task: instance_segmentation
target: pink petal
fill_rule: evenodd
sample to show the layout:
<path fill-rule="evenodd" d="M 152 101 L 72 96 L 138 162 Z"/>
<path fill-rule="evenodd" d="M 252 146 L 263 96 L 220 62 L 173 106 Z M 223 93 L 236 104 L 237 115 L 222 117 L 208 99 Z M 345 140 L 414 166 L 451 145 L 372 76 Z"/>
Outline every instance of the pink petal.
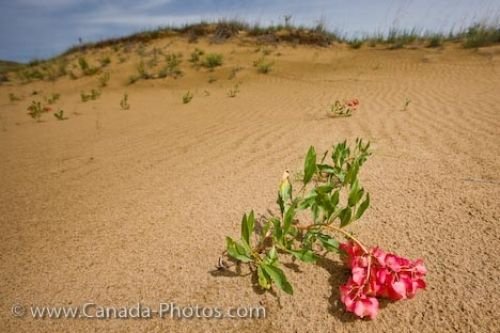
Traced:
<path fill-rule="evenodd" d="M 389 298 L 393 300 L 397 300 L 406 298 L 406 286 L 404 282 L 400 281 L 396 281 L 391 284 L 390 283 L 389 294 Z"/>
<path fill-rule="evenodd" d="M 353 269 L 352 267 L 352 280 L 356 283 L 360 285 L 363 284 L 366 278 L 366 275 L 367 273 L 365 268 L 358 267 L 354 267 Z"/>

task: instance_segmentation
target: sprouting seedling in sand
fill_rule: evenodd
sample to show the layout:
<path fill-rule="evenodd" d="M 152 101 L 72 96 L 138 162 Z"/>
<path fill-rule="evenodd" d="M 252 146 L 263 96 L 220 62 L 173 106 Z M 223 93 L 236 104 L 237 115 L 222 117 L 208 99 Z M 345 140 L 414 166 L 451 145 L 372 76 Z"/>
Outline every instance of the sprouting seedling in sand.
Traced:
<path fill-rule="evenodd" d="M 407 111 L 408 107 L 411 102 L 412 101 L 408 98 L 406 98 L 405 101 L 404 105 L 401 111 Z"/>
<path fill-rule="evenodd" d="M 232 90 L 231 88 L 228 93 L 228 97 L 229 97 L 233 98 L 237 96 L 237 94 L 241 91 L 239 90 L 239 86 L 237 83 Z"/>
<path fill-rule="evenodd" d="M 68 119 L 68 118 L 64 116 L 64 112 L 61 108 L 60 110 L 54 113 L 54 117 L 58 120 L 60 121 Z"/>
<path fill-rule="evenodd" d="M 82 102 L 86 102 L 90 100 L 96 100 L 101 94 L 101 92 L 100 91 L 96 89 L 92 89 L 90 93 L 88 94 L 81 92 L 81 94 L 80 94 Z"/>
<path fill-rule="evenodd" d="M 58 93 L 54 93 L 52 94 L 48 97 L 46 97 L 46 102 L 51 105 L 55 103 L 60 97 L 60 94 Z"/>
<path fill-rule="evenodd" d="M 9 93 L 9 101 L 12 102 L 20 101 L 21 99 L 21 98 L 17 96 L 13 93 Z"/>
<path fill-rule="evenodd" d="M 130 109 L 130 104 L 128 102 L 128 95 L 126 92 L 120 102 L 120 106 L 122 110 L 126 110 Z"/>
<path fill-rule="evenodd" d="M 194 95 L 189 91 L 187 91 L 183 96 L 182 98 L 183 104 L 187 104 L 193 99 Z"/>
<path fill-rule="evenodd" d="M 109 72 L 105 72 L 102 76 L 100 76 L 98 80 L 99 82 L 99 87 L 102 88 L 106 87 L 110 79 L 110 74 Z"/>
<path fill-rule="evenodd" d="M 51 111 L 51 108 L 46 106 L 42 106 L 41 102 L 37 101 L 32 101 L 32 103 L 27 109 L 30 116 L 37 121 L 40 121 L 42 114 Z"/>
<path fill-rule="evenodd" d="M 294 293 L 293 287 L 287 278 L 280 260 L 285 256 L 292 256 L 293 261 L 298 260 L 308 263 L 316 263 L 329 254 L 340 254 L 351 274 L 346 283 L 340 286 L 340 298 L 347 311 L 354 313 L 357 317 L 375 319 L 379 310 L 379 298 L 387 298 L 393 301 L 412 298 L 419 289 L 425 289 L 425 281 L 426 269 L 422 260 L 411 260 L 383 250 L 378 247 L 368 247 L 345 228 L 361 218 L 370 204 L 370 197 L 357 176 L 370 154 L 370 144 L 357 139 L 354 146 L 347 145 L 346 141 L 335 145 L 318 160 L 315 149 L 311 146 L 306 155 L 299 190 L 295 190 L 289 172 L 285 170 L 278 188 L 277 202 L 280 213 L 256 218 L 253 211 L 243 215 L 239 240 L 226 236 L 226 249 L 217 262 L 216 267 L 218 271 L 231 270 L 232 274 L 239 274 L 242 265 L 248 265 L 259 287 L 264 290 L 271 290 L 275 287 L 290 295 Z M 347 241 L 340 243 L 340 237 Z"/>

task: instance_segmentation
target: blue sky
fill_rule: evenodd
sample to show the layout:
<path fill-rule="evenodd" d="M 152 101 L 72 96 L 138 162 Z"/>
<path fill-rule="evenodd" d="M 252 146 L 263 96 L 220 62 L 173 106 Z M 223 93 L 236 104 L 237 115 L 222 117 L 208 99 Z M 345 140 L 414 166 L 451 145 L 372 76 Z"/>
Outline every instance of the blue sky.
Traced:
<path fill-rule="evenodd" d="M 446 31 L 467 26 L 474 22 L 484 19 L 497 22 L 500 16 L 500 0 L 299 0 L 133 0 L 0 0 L 0 59 L 26 61 L 36 58 L 51 57 L 77 43 L 80 36 L 85 42 L 126 35 L 138 31 L 165 25 L 177 24 L 222 18 L 243 20 L 252 23 L 269 24 L 283 22 L 283 15 L 292 15 L 292 22 L 296 24 L 314 25 L 321 21 L 331 30 L 351 35 L 380 32 L 385 32 L 391 27 L 420 29 L 428 31 Z"/>

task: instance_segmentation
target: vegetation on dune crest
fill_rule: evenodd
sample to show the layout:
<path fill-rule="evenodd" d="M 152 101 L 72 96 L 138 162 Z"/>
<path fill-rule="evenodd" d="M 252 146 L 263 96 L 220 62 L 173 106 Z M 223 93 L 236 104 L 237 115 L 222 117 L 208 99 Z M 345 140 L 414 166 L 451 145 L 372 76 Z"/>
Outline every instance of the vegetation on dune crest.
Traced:
<path fill-rule="evenodd" d="M 97 65 L 91 65 L 85 57 L 87 51 L 107 48 L 118 55 L 117 64 L 124 63 L 128 58 L 123 55 L 134 50 L 142 58 L 149 57 L 147 63 L 138 65 L 138 74 L 130 77 L 128 83 L 134 83 L 142 79 L 153 79 L 171 77 L 176 78 L 182 75 L 179 65 L 178 59 L 166 59 L 166 63 L 157 71 L 152 71 L 161 61 L 162 50 L 155 48 L 148 53 L 145 44 L 161 38 L 176 36 L 186 37 L 188 41 L 195 42 L 201 37 L 207 38 L 212 42 L 220 43 L 236 37 L 250 39 L 259 44 L 275 44 L 283 42 L 295 45 L 309 45 L 328 46 L 334 43 L 345 43 L 353 49 L 358 49 L 365 45 L 372 47 L 379 46 L 391 49 L 401 49 L 407 46 L 437 48 L 449 43 L 461 44 L 465 48 L 477 48 L 500 43 L 500 26 L 497 22 L 490 23 L 486 22 L 475 24 L 466 29 L 446 33 L 430 33 L 415 29 L 391 28 L 386 35 L 380 33 L 358 37 L 347 37 L 328 31 L 323 23 L 313 27 L 297 26 L 291 24 L 291 17 L 286 17 L 284 23 L 270 26 L 253 25 L 235 20 L 220 20 L 216 22 L 203 22 L 181 26 L 173 26 L 161 27 L 155 30 L 145 31 L 123 37 L 78 45 L 53 58 L 45 60 L 34 60 L 27 64 L 22 64 L 0 61 L 0 83 L 9 81 L 14 77 L 9 74 L 14 73 L 18 80 L 24 83 L 39 80 L 53 81 L 68 75 L 70 79 L 76 80 L 82 77 L 96 75 L 112 63 L 108 52 L 97 60 Z M 196 67 L 204 67 L 211 70 L 223 64 L 222 54 L 212 53 L 207 54 L 198 48 L 191 53 L 189 61 Z M 272 65 L 263 65 L 257 69 L 261 73 L 268 73 Z M 270 55 L 272 51 L 263 47 L 264 56 Z"/>

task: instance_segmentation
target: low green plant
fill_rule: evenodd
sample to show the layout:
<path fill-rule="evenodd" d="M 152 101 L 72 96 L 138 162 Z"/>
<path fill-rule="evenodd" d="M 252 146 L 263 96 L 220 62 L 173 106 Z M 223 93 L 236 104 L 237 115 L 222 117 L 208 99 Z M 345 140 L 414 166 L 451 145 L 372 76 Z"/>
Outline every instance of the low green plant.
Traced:
<path fill-rule="evenodd" d="M 183 104 L 187 104 L 193 99 L 194 95 L 189 91 L 187 91 L 183 96 L 182 98 Z"/>
<path fill-rule="evenodd" d="M 37 121 L 40 121 L 42 114 L 50 111 L 49 107 L 42 106 L 41 102 L 37 101 L 32 101 L 32 103 L 27 109 L 30 116 Z"/>
<path fill-rule="evenodd" d="M 214 53 L 208 53 L 210 54 L 206 54 L 201 64 L 202 66 L 212 70 L 216 67 L 221 66 L 223 62 L 223 58 L 222 54 Z"/>
<path fill-rule="evenodd" d="M 191 56 L 189 60 L 192 64 L 196 65 L 199 63 L 201 56 L 205 55 L 204 54 L 204 51 L 198 48 L 194 48 L 196 49 L 191 53 Z"/>
<path fill-rule="evenodd" d="M 142 59 L 136 67 L 138 73 L 139 74 L 130 76 L 128 80 L 128 84 L 132 84 L 142 79 L 145 80 L 151 79 L 152 77 L 153 76 L 149 73 L 147 71 L 143 60 Z"/>
<path fill-rule="evenodd" d="M 106 87 L 110 79 L 110 74 L 109 72 L 105 72 L 102 76 L 100 76 L 98 80 L 99 82 L 99 87 L 103 88 Z"/>
<path fill-rule="evenodd" d="M 362 167 L 371 153 L 369 149 L 370 144 L 358 139 L 353 147 L 348 146 L 346 141 L 332 146 L 332 151 L 326 151 L 318 162 L 315 148 L 311 146 L 306 154 L 299 191 L 295 191 L 288 171 L 285 171 L 278 189 L 277 202 L 280 213 L 256 218 L 253 211 L 243 215 L 239 240 L 226 236 L 226 249 L 216 265 L 218 270 L 229 270 L 233 265 L 237 266 L 232 274 L 242 273 L 241 264 L 248 265 L 254 280 L 263 291 L 272 290 L 274 286 L 292 296 L 294 292 L 293 287 L 287 278 L 281 261 L 284 256 L 291 256 L 293 261 L 299 260 L 305 263 L 318 263 L 330 253 L 340 254 L 350 272 L 347 282 L 340 286 L 340 300 L 345 306 L 346 311 L 354 313 L 357 317 L 374 319 L 379 311 L 379 298 L 386 298 L 395 301 L 414 297 L 417 291 L 426 287 L 425 277 L 427 270 L 422 259 L 413 260 L 385 251 L 378 246 L 368 247 L 350 232 L 345 229 L 363 216 L 370 204 L 370 196 L 361 184 L 358 176 Z M 224 260 L 224 255 L 235 264 L 231 265 Z M 340 244 L 340 237 L 348 241 Z"/>
<path fill-rule="evenodd" d="M 68 118 L 64 116 L 64 112 L 61 108 L 60 110 L 54 113 L 54 117 L 58 120 L 60 121 L 68 119 Z"/>
<path fill-rule="evenodd" d="M 82 102 L 86 102 L 90 100 L 96 100 L 101 94 L 101 92 L 99 90 L 95 89 L 91 89 L 90 93 L 81 92 L 81 94 L 80 94 Z"/>
<path fill-rule="evenodd" d="M 126 110 L 130 109 L 130 104 L 128 102 L 128 95 L 129 94 L 125 93 L 121 101 L 120 102 L 120 106 L 122 110 Z"/>
<path fill-rule="evenodd" d="M 272 62 L 267 61 L 264 57 L 262 57 L 255 61 L 254 62 L 254 67 L 256 67 L 258 73 L 264 74 L 268 74 L 271 70 L 274 63 Z"/>
<path fill-rule="evenodd" d="M 20 101 L 21 99 L 21 98 L 17 96 L 13 93 L 9 93 L 9 101 L 12 102 Z"/>
<path fill-rule="evenodd" d="M 359 105 L 359 101 L 357 99 L 353 99 L 343 102 L 338 101 L 340 100 L 336 100 L 333 105 L 331 105 L 328 115 L 332 117 L 349 117 L 353 114 L 351 113 L 356 110 Z"/>
<path fill-rule="evenodd" d="M 166 63 L 165 65 L 159 73 L 158 76 L 159 78 L 172 77 L 176 78 L 182 75 L 182 71 L 179 67 L 182 61 L 181 58 L 182 58 L 182 54 L 177 53 L 170 53 L 165 56 Z"/>
<path fill-rule="evenodd" d="M 111 62 L 111 60 L 109 56 L 106 56 L 106 57 L 99 59 L 99 64 L 100 62 L 101 67 L 105 67 L 109 65 Z"/>
<path fill-rule="evenodd" d="M 81 72 L 85 75 L 90 76 L 96 74 L 99 70 L 98 68 L 90 66 L 86 59 L 82 56 L 78 58 L 78 62 Z"/>
<path fill-rule="evenodd" d="M 51 105 L 58 101 L 61 95 L 58 93 L 53 93 L 48 97 L 46 97 L 46 102 Z"/>
<path fill-rule="evenodd" d="M 442 46 L 443 40 L 442 42 L 442 38 L 440 35 L 434 34 L 436 35 L 433 35 L 429 38 L 427 46 L 429 48 L 436 48 Z"/>
<path fill-rule="evenodd" d="M 407 99 L 406 97 L 405 102 L 403 106 L 402 111 L 407 111 L 408 108 L 411 102 L 411 101 L 408 97 Z"/>
<path fill-rule="evenodd" d="M 353 49 L 359 49 L 363 45 L 363 41 L 359 39 L 353 39 L 348 42 L 348 45 Z"/>
<path fill-rule="evenodd" d="M 489 25 L 480 23 L 472 26 L 468 28 L 464 35 L 464 39 L 463 44 L 464 48 L 476 48 L 495 44 L 496 43 L 500 43 L 500 29 L 498 25 Z"/>
<path fill-rule="evenodd" d="M 277 202 L 279 209 L 279 215 L 274 215 L 257 220 L 252 210 L 249 214 L 244 214 L 241 225 L 241 233 L 239 241 L 226 236 L 226 254 L 231 261 L 249 265 L 260 287 L 265 290 L 270 290 L 273 285 L 289 294 L 293 294 L 293 287 L 288 281 L 280 263 L 280 255 L 292 255 L 294 259 L 309 263 L 315 263 L 326 252 L 339 252 L 339 242 L 331 233 L 338 233 L 351 239 L 355 238 L 343 229 L 361 218 L 370 204 L 370 197 L 361 184 L 358 178 L 359 171 L 370 154 L 369 149 L 370 144 L 357 139 L 354 147 L 349 147 L 345 141 L 332 147 L 332 152 L 327 151 L 322 154 L 322 158 L 318 161 L 315 148 L 310 146 L 305 159 L 302 180 L 299 191 L 294 191 L 289 172 L 284 172 L 278 191 Z M 309 212 L 311 217 L 308 223 L 300 223 L 299 219 L 305 219 Z M 219 269 L 226 269 L 230 266 L 223 261 Z"/>
<path fill-rule="evenodd" d="M 232 90 L 231 88 L 228 93 L 228 97 L 229 97 L 233 98 L 237 96 L 237 94 L 241 91 L 239 90 L 239 86 L 237 83 Z"/>
<path fill-rule="evenodd" d="M 236 77 L 237 73 L 241 71 L 243 68 L 239 66 L 232 68 L 228 77 L 228 80 L 232 80 Z"/>

